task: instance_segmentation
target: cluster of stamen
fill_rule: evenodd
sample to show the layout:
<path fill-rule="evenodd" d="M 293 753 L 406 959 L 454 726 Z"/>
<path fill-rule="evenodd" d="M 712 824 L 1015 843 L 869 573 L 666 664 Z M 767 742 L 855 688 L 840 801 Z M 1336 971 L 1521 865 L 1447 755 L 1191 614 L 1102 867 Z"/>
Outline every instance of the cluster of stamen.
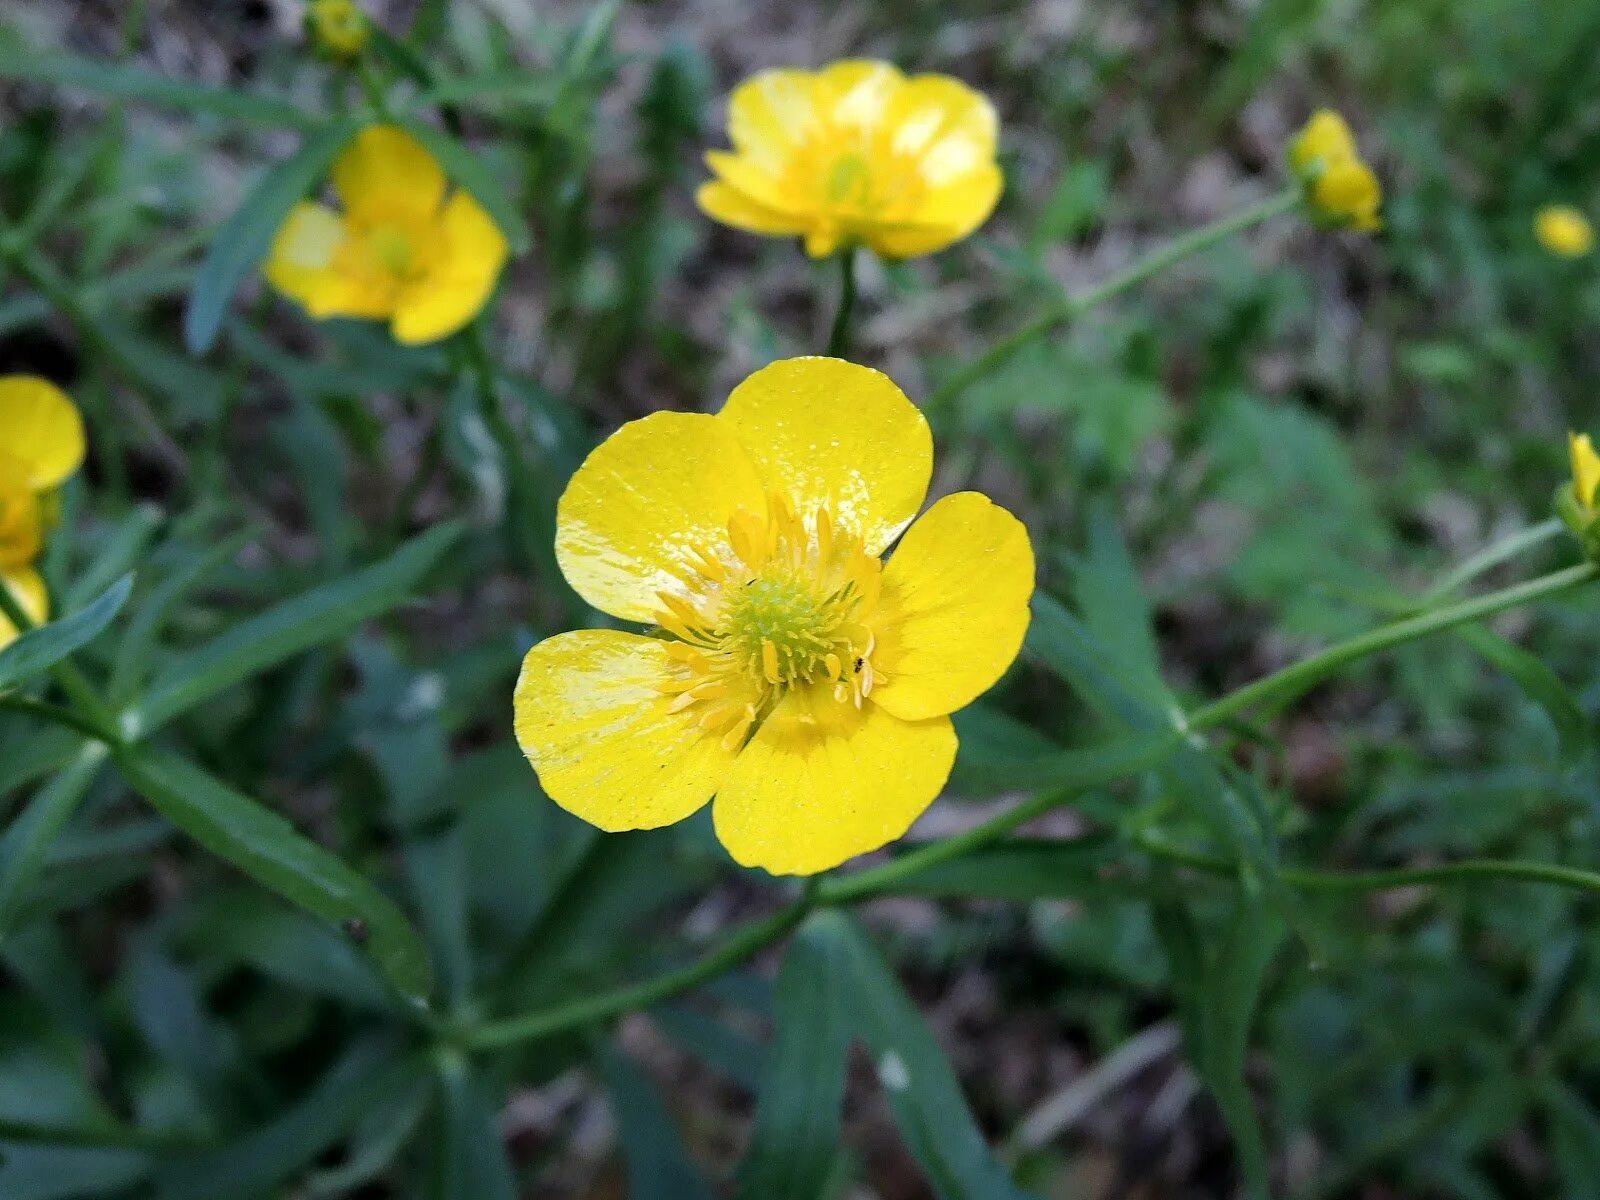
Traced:
<path fill-rule="evenodd" d="M 876 642 L 870 623 L 878 602 L 881 568 L 854 533 L 835 527 L 825 507 L 803 518 L 780 499 L 773 499 L 766 517 L 740 509 L 729 522 L 726 546 L 697 550 L 692 567 L 680 573 L 681 588 L 657 593 L 662 606 L 657 622 L 677 640 L 667 644 L 675 668 L 664 685 L 674 711 L 695 710 L 700 725 L 732 749 L 740 745 L 789 688 L 827 683 L 835 701 L 858 708 L 883 679 L 871 661 Z"/>

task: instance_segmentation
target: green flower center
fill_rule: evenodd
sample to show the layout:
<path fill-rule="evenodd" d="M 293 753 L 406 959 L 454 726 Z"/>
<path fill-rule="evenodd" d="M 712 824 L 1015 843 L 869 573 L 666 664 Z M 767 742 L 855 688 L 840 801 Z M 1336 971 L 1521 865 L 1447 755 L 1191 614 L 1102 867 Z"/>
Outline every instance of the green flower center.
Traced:
<path fill-rule="evenodd" d="M 837 627 L 843 614 L 837 597 L 823 597 L 802 581 L 786 575 L 766 575 L 753 578 L 730 597 L 724 617 L 724 635 L 727 646 L 771 683 L 786 683 L 810 679 L 819 673 L 839 636 Z"/>

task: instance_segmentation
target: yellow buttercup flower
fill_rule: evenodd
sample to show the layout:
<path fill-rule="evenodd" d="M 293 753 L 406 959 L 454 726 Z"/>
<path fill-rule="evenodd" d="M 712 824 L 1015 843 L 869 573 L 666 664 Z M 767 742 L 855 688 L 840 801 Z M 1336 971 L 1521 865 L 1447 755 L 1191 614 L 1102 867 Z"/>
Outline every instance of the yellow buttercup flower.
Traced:
<path fill-rule="evenodd" d="M 276 234 L 264 271 L 273 286 L 301 304 L 313 318 L 348 317 L 390 320 L 394 338 L 407 345 L 431 342 L 453 333 L 472 320 L 487 302 L 507 256 L 507 238 L 469 192 L 459 188 L 447 197 L 447 179 L 438 162 L 412 136 L 393 126 L 371 126 L 357 135 L 333 165 L 333 186 L 345 206 L 343 215 L 319 203 L 299 202 Z"/>
<path fill-rule="evenodd" d="M 369 39 L 370 31 L 367 17 L 354 0 L 309 0 L 305 15 L 308 32 L 317 48 L 330 56 L 338 58 L 354 58 L 363 51 Z"/>
<path fill-rule="evenodd" d="M 1002 176 L 995 160 L 998 120 L 989 100 L 957 80 L 939 75 L 906 76 L 888 63 L 846 59 L 817 72 L 788 69 L 764 71 L 741 84 L 731 96 L 728 129 L 734 152 L 709 151 L 705 159 L 717 178 L 700 186 L 696 199 L 704 213 L 728 225 L 760 234 L 803 237 L 808 254 L 823 257 L 859 243 L 890 259 L 934 252 L 970 234 L 988 218 L 1002 190 Z"/>
<path fill-rule="evenodd" d="M 1587 218 L 1577 209 L 1564 205 L 1545 206 L 1537 213 L 1534 226 L 1536 238 L 1545 250 L 1560 257 L 1580 257 L 1589 254 L 1594 244 L 1594 230 Z"/>
<path fill-rule="evenodd" d="M 1035 565 L 1027 531 L 1017 519 L 976 492 L 946 496 L 915 522 L 932 474 L 932 439 L 923 415 L 884 374 L 833 358 L 801 358 L 776 362 L 744 380 L 717 415 L 660 412 L 624 426 L 588 456 L 559 501 L 556 549 L 562 572 L 580 595 L 605 613 L 658 630 L 658 636 L 599 629 L 564 633 L 536 645 L 525 659 L 515 698 L 516 736 L 552 800 L 603 830 L 650 828 L 682 821 L 713 798 L 716 834 L 737 862 L 779 874 L 816 873 L 899 838 L 940 792 L 958 743 L 949 716 L 993 685 L 1017 654 L 1028 624 Z"/>
<path fill-rule="evenodd" d="M 80 467 L 86 451 L 82 416 L 69 398 L 48 381 L 30 376 L 0 376 L 0 586 L 6 586 L 35 624 L 47 619 L 49 608 L 45 585 L 33 565 L 42 547 L 51 517 L 50 496 Z M 0 646 L 10 643 L 18 633 L 13 623 L 0 614 Z"/>
<path fill-rule="evenodd" d="M 1301 181 L 1313 213 L 1319 221 L 1331 227 L 1348 227 L 1368 231 L 1378 230 L 1382 226 L 1378 214 L 1382 198 L 1381 186 L 1375 174 L 1361 157 L 1350 127 L 1339 113 L 1324 108 L 1318 111 L 1290 144 L 1289 157 L 1291 165 Z"/>

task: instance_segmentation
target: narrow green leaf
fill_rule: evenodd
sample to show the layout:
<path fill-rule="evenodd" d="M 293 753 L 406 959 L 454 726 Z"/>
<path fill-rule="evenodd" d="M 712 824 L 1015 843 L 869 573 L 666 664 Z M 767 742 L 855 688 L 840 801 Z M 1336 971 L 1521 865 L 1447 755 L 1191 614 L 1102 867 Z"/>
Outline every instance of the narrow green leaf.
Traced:
<path fill-rule="evenodd" d="M 105 760 L 106 752 L 102 745 L 95 743 L 84 748 L 77 758 L 38 792 L 0 839 L 0 941 L 16 929 L 18 915 L 47 860 L 50 847 L 76 810 Z"/>
<path fill-rule="evenodd" d="M 847 987 L 841 985 L 851 967 L 843 940 L 816 931 L 809 921 L 796 935 L 786 953 L 777 980 L 774 1018 L 775 1038 L 758 1098 L 751 1145 L 738 1170 L 737 1200 L 819 1200 L 839 1153 L 841 1112 L 852 1036 Z"/>
<path fill-rule="evenodd" d="M 262 885 L 335 926 L 361 945 L 398 992 L 413 1003 L 424 1002 L 431 986 L 428 959 L 421 940 L 396 905 L 364 877 L 321 846 L 298 833 L 287 821 L 188 763 L 171 755 L 141 748 L 118 753 L 117 764 L 125 778 L 167 818 L 211 852 L 228 861 Z"/>
<path fill-rule="evenodd" d="M 155 653 L 162 629 L 172 612 L 208 575 L 233 558 L 252 536 L 248 530 L 216 542 L 160 582 L 135 608 L 126 632 L 119 642 L 114 659 L 109 693 L 115 703 L 130 699 L 145 677 Z"/>
<path fill-rule="evenodd" d="M 438 1127 L 440 1139 L 440 1160 L 434 1195 L 439 1200 L 517 1200 L 516 1180 L 499 1127 L 495 1107 L 488 1101 L 488 1082 L 458 1055 L 441 1058 L 438 1071 L 443 1118 Z"/>
<path fill-rule="evenodd" d="M 851 919 L 834 910 L 813 916 L 809 924 L 810 935 L 834 947 L 835 961 L 848 962 L 848 969 L 832 979 L 833 984 L 848 989 L 847 1005 L 860 1035 L 873 1055 L 876 1071 L 907 1147 L 920 1163 L 935 1194 L 943 1200 L 1021 1200 L 1025 1197 L 990 1152 L 965 1100 L 958 1079 L 933 1034 L 869 939 Z"/>
<path fill-rule="evenodd" d="M 620 1051 L 608 1042 L 598 1049 L 598 1064 L 608 1092 L 622 1142 L 629 1183 L 629 1200 L 712 1200 L 713 1193 L 687 1152 L 670 1114 L 653 1082 Z"/>
<path fill-rule="evenodd" d="M 77 609 L 89 604 L 137 566 L 162 520 L 161 511 L 152 505 L 141 504 L 118 523 L 100 545 L 91 565 L 70 584 L 65 593 L 64 608 Z"/>
<path fill-rule="evenodd" d="M 46 670 L 68 657 L 102 633 L 126 604 L 132 585 L 132 575 L 127 575 L 113 584 L 89 606 L 25 633 L 0 651 L 0 690 L 13 687 Z"/>
<path fill-rule="evenodd" d="M 1589 721 L 1578 701 L 1562 681 L 1543 660 L 1502 638 L 1483 625 L 1465 625 L 1457 629 L 1457 635 L 1479 654 L 1512 679 L 1530 700 L 1545 713 L 1556 733 L 1560 760 L 1564 766 L 1571 766 L 1581 758 L 1589 744 Z"/>
<path fill-rule="evenodd" d="M 217 1197 L 246 1200 L 283 1193 L 282 1184 L 338 1141 L 370 1108 L 414 1079 L 419 1065 L 413 1060 L 396 1057 L 396 1048 L 388 1038 L 375 1036 L 355 1041 L 307 1095 L 271 1121 L 239 1139 L 217 1149 L 176 1162 L 159 1172 L 160 1194 L 164 1200 L 213 1200 Z"/>
<path fill-rule="evenodd" d="M 185 340 L 192 354 L 204 353 L 214 341 L 233 292 L 245 276 L 256 267 L 291 208 L 315 188 L 339 152 L 366 121 L 358 116 L 338 119 L 308 136 L 296 153 L 268 171 L 219 230 L 198 273 L 185 316 Z"/>
<path fill-rule="evenodd" d="M 135 714 L 141 732 L 152 730 L 217 693 L 306 650 L 338 639 L 363 622 L 411 600 L 420 581 L 461 533 L 462 526 L 451 522 L 423 533 L 380 562 L 299 596 L 247 621 L 189 653 L 158 674 Z"/>
<path fill-rule="evenodd" d="M 454 137 L 416 119 L 402 119 L 403 126 L 434 155 L 453 181 L 471 194 L 491 216 L 507 239 L 512 255 L 525 253 L 531 244 L 531 235 L 525 220 L 480 157 L 472 150 Z"/>
<path fill-rule="evenodd" d="M 322 118 L 291 103 L 258 94 L 253 90 L 215 87 L 174 79 L 132 66 L 105 63 L 59 54 L 43 54 L 19 48 L 0 53 L 0 79 L 41 83 L 133 99 L 184 111 L 213 115 L 262 125 L 311 131 L 321 125 Z"/>
<path fill-rule="evenodd" d="M 1162 677 L 1151 609 L 1136 568 L 1108 504 L 1100 501 L 1092 507 L 1087 522 L 1087 544 L 1083 554 L 1073 557 L 1072 593 L 1085 625 L 1108 652 L 1118 678 L 1143 702 L 1157 711 L 1171 710 L 1176 704 Z"/>

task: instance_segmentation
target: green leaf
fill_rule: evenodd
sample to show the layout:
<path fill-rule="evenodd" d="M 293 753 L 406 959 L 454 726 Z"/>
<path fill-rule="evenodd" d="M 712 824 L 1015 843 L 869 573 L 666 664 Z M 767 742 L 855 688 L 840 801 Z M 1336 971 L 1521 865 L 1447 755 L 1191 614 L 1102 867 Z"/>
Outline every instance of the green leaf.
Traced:
<path fill-rule="evenodd" d="M 331 1197 L 355 1192 L 377 1180 L 404 1151 L 428 1112 L 430 1088 L 425 1077 L 420 1075 L 402 1087 L 379 1099 L 354 1128 L 346 1157 L 338 1164 L 308 1177 L 303 1184 L 304 1194 L 314 1197 Z"/>
<path fill-rule="evenodd" d="M 130 66 L 103 63 L 59 54 L 41 54 L 27 48 L 7 48 L 0 56 L 0 79 L 41 83 L 133 99 L 190 112 L 220 116 L 266 126 L 283 127 L 310 131 L 322 124 L 322 118 L 291 103 L 263 96 L 252 90 L 213 87 L 175 79 Z"/>
<path fill-rule="evenodd" d="M 1257 1200 L 1268 1200 L 1268 1168 L 1265 1148 L 1244 1072 L 1250 1034 L 1268 969 L 1287 933 L 1280 914 L 1241 890 L 1236 908 L 1219 942 L 1200 927 L 1188 910 L 1175 899 L 1160 900 L 1153 907 L 1154 924 L 1166 955 L 1191 1058 L 1198 1074 L 1214 1094 L 1235 1142 L 1248 1193 Z"/>
<path fill-rule="evenodd" d="M 105 630 L 127 602 L 132 586 L 132 575 L 127 575 L 113 584 L 90 605 L 71 614 L 26 632 L 0 651 L 0 690 L 13 687 L 57 664 L 90 642 Z"/>
<path fill-rule="evenodd" d="M 455 138 L 414 119 L 404 119 L 401 124 L 438 160 L 452 180 L 471 194 L 491 216 L 507 239 L 511 254 L 523 254 L 531 246 L 531 234 L 517 207 L 502 189 L 494 175 L 476 153 Z"/>
<path fill-rule="evenodd" d="M 360 944 L 399 993 L 414 1003 L 424 1003 L 432 983 L 424 945 L 397 906 L 368 880 L 323 847 L 299 834 L 288 822 L 189 763 L 168 754 L 142 749 L 119 752 L 116 763 L 127 781 L 171 821 L 208 850 L 230 862 L 259 883 L 333 925 Z"/>
<path fill-rule="evenodd" d="M 146 733 L 218 693 L 305 650 L 341 638 L 358 625 L 412 599 L 419 582 L 460 535 L 462 526 L 451 522 L 425 532 L 376 564 L 310 591 L 245 622 L 181 658 L 157 676 L 140 706 L 134 711 L 139 730 Z"/>
<path fill-rule="evenodd" d="M 873 945 L 852 919 L 832 910 L 810 918 L 808 934 L 830 947 L 830 959 L 848 966 L 831 979 L 831 985 L 847 989 L 847 1004 L 859 1034 L 872 1053 L 877 1074 L 906 1145 L 920 1163 L 935 1194 L 943 1200 L 1022 1200 L 1025 1196 L 991 1154 L 965 1100 L 958 1079 L 933 1034 Z"/>
<path fill-rule="evenodd" d="M 236 556 L 252 536 L 248 530 L 214 543 L 164 579 L 136 606 L 126 632 L 119 641 L 114 659 L 109 693 L 114 702 L 130 700 L 144 679 L 154 656 L 162 629 L 173 611 L 206 577 Z"/>
<path fill-rule="evenodd" d="M 100 546 L 92 564 L 67 587 L 63 608 L 77 609 L 87 605 L 139 565 L 154 534 L 163 519 L 160 510 L 151 505 L 141 504 L 119 522 Z"/>
<path fill-rule="evenodd" d="M 204 353 L 214 341 L 233 292 L 244 277 L 256 267 L 292 207 L 315 188 L 346 143 L 367 122 L 361 117 L 344 117 L 309 135 L 295 154 L 272 168 L 257 184 L 219 230 L 198 273 L 185 316 L 185 340 L 191 353 Z"/>
<path fill-rule="evenodd" d="M 841 986 L 851 967 L 843 940 L 818 932 L 810 921 L 796 935 L 786 953 L 777 979 L 774 1017 L 775 1039 L 758 1098 L 751 1146 L 739 1168 L 737 1200 L 816 1200 L 821 1196 L 838 1157 L 840 1122 L 852 1036 L 847 987 Z"/>
<path fill-rule="evenodd" d="M 435 1194 L 439 1200 L 516 1200 L 517 1188 L 513 1170 L 499 1128 L 496 1111 L 487 1098 L 487 1083 L 462 1057 L 448 1056 L 439 1061 L 439 1085 L 442 1096 L 443 1119 L 439 1124 L 441 1162 Z"/>
<path fill-rule="evenodd" d="M 1158 711 L 1170 711 L 1177 703 L 1162 677 L 1151 608 L 1124 540 L 1107 503 L 1101 501 L 1092 506 L 1087 522 L 1087 544 L 1083 553 L 1072 558 L 1072 592 L 1084 624 L 1108 653 L 1115 675 L 1147 705 Z"/>
<path fill-rule="evenodd" d="M 598 1063 L 618 1126 L 628 1173 L 630 1200 L 712 1200 L 713 1193 L 691 1159 L 654 1083 L 620 1051 L 607 1042 L 598 1048 Z"/>
<path fill-rule="evenodd" d="M 1572 766 L 1582 757 L 1589 745 L 1589 720 L 1577 700 L 1562 681 L 1543 660 L 1502 638 L 1483 625 L 1464 625 L 1456 630 L 1457 635 L 1475 651 L 1512 679 L 1530 700 L 1545 713 L 1556 733 L 1560 760 L 1563 766 Z"/>
<path fill-rule="evenodd" d="M 96 742 L 86 747 L 74 761 L 38 792 L 0 839 L 0 940 L 4 940 L 15 929 L 18 915 L 46 862 L 51 845 L 72 816 L 94 780 L 106 756 L 105 748 Z"/>
<path fill-rule="evenodd" d="M 417 1075 L 418 1065 L 414 1060 L 396 1057 L 395 1047 L 387 1037 L 374 1036 L 355 1041 L 306 1095 L 273 1120 L 225 1146 L 172 1164 L 161 1171 L 159 1192 L 164 1200 L 212 1200 L 223 1195 L 233 1200 L 249 1200 L 283 1193 L 282 1184 L 338 1141 L 369 1109 L 405 1086 Z"/>

